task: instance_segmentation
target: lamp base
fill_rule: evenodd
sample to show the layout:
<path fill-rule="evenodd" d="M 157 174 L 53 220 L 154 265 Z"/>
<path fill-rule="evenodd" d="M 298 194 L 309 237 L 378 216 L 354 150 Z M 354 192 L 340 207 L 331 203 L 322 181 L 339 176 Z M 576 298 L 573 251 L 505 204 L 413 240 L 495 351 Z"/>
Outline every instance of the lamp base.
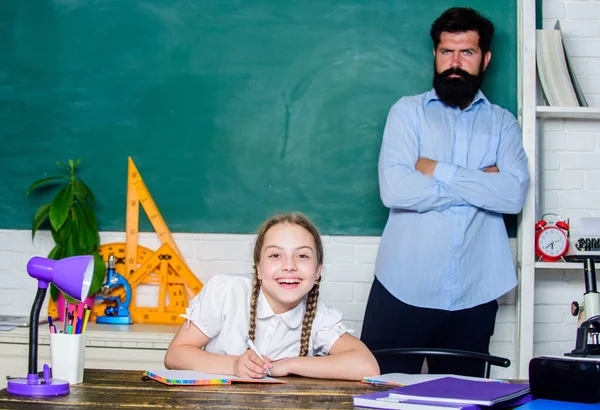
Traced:
<path fill-rule="evenodd" d="M 56 396 L 69 394 L 70 390 L 69 382 L 64 380 L 48 378 L 45 377 L 40 379 L 37 374 L 30 374 L 25 378 L 15 378 L 7 381 L 7 392 L 14 395 L 33 396 Z"/>

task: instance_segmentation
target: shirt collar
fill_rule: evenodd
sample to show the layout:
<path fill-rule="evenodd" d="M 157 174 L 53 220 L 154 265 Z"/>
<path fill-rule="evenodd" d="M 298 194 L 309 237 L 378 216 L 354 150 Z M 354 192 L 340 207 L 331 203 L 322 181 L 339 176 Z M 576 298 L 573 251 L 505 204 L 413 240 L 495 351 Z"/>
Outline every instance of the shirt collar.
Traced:
<path fill-rule="evenodd" d="M 480 102 L 480 101 L 489 105 L 490 103 L 481 90 L 478 90 L 470 106 L 472 106 Z M 425 98 L 425 105 L 426 105 L 430 102 L 435 100 L 440 101 L 440 100 L 436 93 L 435 88 L 433 88 L 428 92 L 426 93 Z"/>
<path fill-rule="evenodd" d="M 260 291 L 256 317 L 260 319 L 266 319 L 277 315 L 289 328 L 294 329 L 299 327 L 302 323 L 305 311 L 306 295 L 303 299 L 296 307 L 282 314 L 275 314 L 261 289 Z"/>

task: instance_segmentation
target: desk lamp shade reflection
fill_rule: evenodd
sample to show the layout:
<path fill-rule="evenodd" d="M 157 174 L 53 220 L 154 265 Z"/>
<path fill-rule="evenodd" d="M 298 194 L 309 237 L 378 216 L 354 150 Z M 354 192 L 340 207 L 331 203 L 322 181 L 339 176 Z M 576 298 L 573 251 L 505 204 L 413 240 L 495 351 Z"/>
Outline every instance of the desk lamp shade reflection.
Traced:
<path fill-rule="evenodd" d="M 49 284 L 52 283 L 65 294 L 80 301 L 86 298 L 91 284 L 94 267 L 93 255 L 68 257 L 60 260 L 53 260 L 41 257 L 34 257 L 28 262 L 27 271 L 31 277 L 38 280 L 38 289 L 31 309 L 29 333 L 29 366 L 27 378 L 16 378 L 8 380 L 7 389 L 8 393 L 17 395 L 42 396 L 64 395 L 69 393 L 69 384 L 66 380 L 51 379 L 49 365 L 44 365 L 43 377 L 39 378 L 37 369 L 38 343 L 38 333 L 39 317 Z"/>

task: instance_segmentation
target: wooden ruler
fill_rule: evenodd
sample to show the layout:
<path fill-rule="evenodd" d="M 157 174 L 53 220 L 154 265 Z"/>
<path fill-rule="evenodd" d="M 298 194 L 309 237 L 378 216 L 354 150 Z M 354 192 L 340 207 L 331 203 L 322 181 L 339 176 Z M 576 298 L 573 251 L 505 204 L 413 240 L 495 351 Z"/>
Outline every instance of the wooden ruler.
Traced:
<path fill-rule="evenodd" d="M 128 157 L 127 201 L 126 206 L 126 242 L 105 244 L 100 247 L 100 252 L 106 262 L 111 254 L 115 257 L 115 270 L 128 281 L 132 289 L 131 302 L 129 309 L 134 323 L 178 324 L 185 320 L 179 317 L 188 305 L 188 297 L 195 295 L 202 289 L 202 284 L 187 266 L 167 226 L 131 157 Z M 155 252 L 138 245 L 140 203 L 163 245 Z M 159 289 L 158 307 L 154 308 L 136 307 L 136 286 L 143 284 L 158 285 Z M 103 314 L 110 301 L 95 305 L 93 312 L 97 315 Z M 125 295 L 124 289 L 118 288 L 110 292 L 110 296 L 118 296 L 124 301 Z"/>
<path fill-rule="evenodd" d="M 179 315 L 185 312 L 188 302 L 186 286 L 192 291 L 194 295 L 200 292 L 203 285 L 169 244 L 165 243 L 144 262 L 128 279 L 132 289 L 141 283 L 145 283 L 148 278 L 154 276 L 159 288 L 159 298 L 157 307 L 135 307 L 130 310 L 134 323 L 169 324 L 181 324 L 185 319 Z"/>
<path fill-rule="evenodd" d="M 139 205 L 141 204 L 154 229 L 162 243 L 168 243 L 177 255 L 183 260 L 180 252 L 167 226 L 131 157 L 128 157 L 128 171 L 127 194 L 126 219 L 126 271 L 130 276 L 137 268 L 137 250 L 139 226 Z"/>

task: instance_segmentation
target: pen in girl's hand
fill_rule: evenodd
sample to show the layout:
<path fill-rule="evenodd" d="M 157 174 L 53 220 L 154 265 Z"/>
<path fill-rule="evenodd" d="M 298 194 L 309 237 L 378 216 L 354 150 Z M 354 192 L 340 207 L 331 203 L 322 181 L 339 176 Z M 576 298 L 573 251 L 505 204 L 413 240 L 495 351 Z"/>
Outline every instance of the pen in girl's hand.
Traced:
<path fill-rule="evenodd" d="M 258 350 L 252 340 L 249 336 L 245 336 L 245 341 L 249 348 L 255 352 L 262 361 L 266 364 L 265 360 L 264 359 L 258 351 Z M 268 367 L 266 368 L 265 368 L 268 375 L 271 376 L 271 374 Z"/>

